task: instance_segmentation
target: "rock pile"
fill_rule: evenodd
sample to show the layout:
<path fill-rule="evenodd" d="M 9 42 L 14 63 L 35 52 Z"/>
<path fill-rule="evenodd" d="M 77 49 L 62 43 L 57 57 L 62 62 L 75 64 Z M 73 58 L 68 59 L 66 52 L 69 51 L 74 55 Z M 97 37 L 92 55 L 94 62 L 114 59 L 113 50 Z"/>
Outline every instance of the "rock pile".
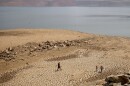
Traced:
<path fill-rule="evenodd" d="M 33 53 L 34 52 L 41 52 L 46 50 L 50 50 L 55 48 L 66 47 L 79 45 L 81 42 L 81 40 L 75 40 L 71 41 L 67 40 L 68 41 L 48 41 L 40 43 L 30 42 L 24 45 L 19 46 L 11 48 L 11 47 L 5 50 L 0 52 L 0 59 L 2 59 L 6 61 L 8 61 L 15 58 L 16 55 L 25 55 L 25 54 L 29 55 Z"/>
<path fill-rule="evenodd" d="M 11 48 L 9 48 L 5 50 L 0 52 L 0 59 L 2 59 L 6 61 L 8 61 L 12 59 L 14 59 L 14 57 L 16 54 L 16 52 L 14 52 L 13 48 L 9 47 Z"/>
<path fill-rule="evenodd" d="M 127 74 L 118 75 L 114 76 L 114 75 L 109 76 L 105 79 L 106 83 L 102 86 L 130 86 L 130 73 L 125 73 Z"/>

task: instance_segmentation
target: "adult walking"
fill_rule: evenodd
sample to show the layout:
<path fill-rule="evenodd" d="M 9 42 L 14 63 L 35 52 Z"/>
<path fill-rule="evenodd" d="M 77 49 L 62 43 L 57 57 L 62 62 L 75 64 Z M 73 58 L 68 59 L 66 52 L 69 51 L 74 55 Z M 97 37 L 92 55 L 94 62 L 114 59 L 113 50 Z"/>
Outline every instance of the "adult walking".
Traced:
<path fill-rule="evenodd" d="M 100 66 L 100 73 L 102 73 L 104 68 L 103 66 Z"/>
<path fill-rule="evenodd" d="M 57 67 L 57 71 L 61 70 L 61 66 L 59 61 L 58 63 Z"/>

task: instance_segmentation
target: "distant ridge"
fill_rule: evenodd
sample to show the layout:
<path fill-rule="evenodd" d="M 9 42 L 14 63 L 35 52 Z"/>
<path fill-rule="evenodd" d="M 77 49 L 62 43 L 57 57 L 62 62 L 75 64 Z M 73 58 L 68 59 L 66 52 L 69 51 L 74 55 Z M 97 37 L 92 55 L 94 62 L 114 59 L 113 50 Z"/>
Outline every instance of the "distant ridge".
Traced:
<path fill-rule="evenodd" d="M 126 6 L 130 6 L 130 0 L 0 0 L 0 6 L 28 6 L 37 7 L 52 6 L 87 6 L 92 7 L 90 6 L 99 7 L 101 6 L 106 7 L 113 7 Z"/>

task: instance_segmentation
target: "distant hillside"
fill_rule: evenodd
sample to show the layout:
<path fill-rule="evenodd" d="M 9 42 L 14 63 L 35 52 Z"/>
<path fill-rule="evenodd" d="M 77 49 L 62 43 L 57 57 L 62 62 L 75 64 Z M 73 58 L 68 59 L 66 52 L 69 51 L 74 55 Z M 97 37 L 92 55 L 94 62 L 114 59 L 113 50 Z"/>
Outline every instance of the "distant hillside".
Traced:
<path fill-rule="evenodd" d="M 77 6 L 100 6 L 98 7 L 102 6 L 105 7 L 103 6 L 107 7 L 105 6 L 112 7 L 125 6 L 130 6 L 130 0 L 81 0 L 80 2 L 80 0 L 76 2 Z"/>
<path fill-rule="evenodd" d="M 73 5 L 74 7 L 75 3 L 75 0 L 0 0 L 0 6 L 72 6 Z"/>
<path fill-rule="evenodd" d="M 130 0 L 0 0 L 0 6 L 35 6 L 33 7 L 40 6 L 130 6 Z"/>

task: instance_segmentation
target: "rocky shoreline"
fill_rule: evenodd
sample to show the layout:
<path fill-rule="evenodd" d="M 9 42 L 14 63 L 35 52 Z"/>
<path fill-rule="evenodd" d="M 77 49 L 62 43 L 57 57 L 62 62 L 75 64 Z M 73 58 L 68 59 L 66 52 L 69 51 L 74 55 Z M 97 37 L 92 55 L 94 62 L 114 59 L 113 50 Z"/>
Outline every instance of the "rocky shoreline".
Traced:
<path fill-rule="evenodd" d="M 67 40 L 68 41 L 48 41 L 40 43 L 31 42 L 27 43 L 24 45 L 22 45 L 14 47 L 10 47 L 5 50 L 1 51 L 0 54 L 0 59 L 2 59 L 6 61 L 9 61 L 16 58 L 16 56 L 20 54 L 20 55 L 23 54 L 30 55 L 34 52 L 41 52 L 50 50 L 55 48 L 66 47 L 75 46 L 80 45 L 80 43 L 84 41 L 80 40 L 75 40 L 71 41 Z"/>

